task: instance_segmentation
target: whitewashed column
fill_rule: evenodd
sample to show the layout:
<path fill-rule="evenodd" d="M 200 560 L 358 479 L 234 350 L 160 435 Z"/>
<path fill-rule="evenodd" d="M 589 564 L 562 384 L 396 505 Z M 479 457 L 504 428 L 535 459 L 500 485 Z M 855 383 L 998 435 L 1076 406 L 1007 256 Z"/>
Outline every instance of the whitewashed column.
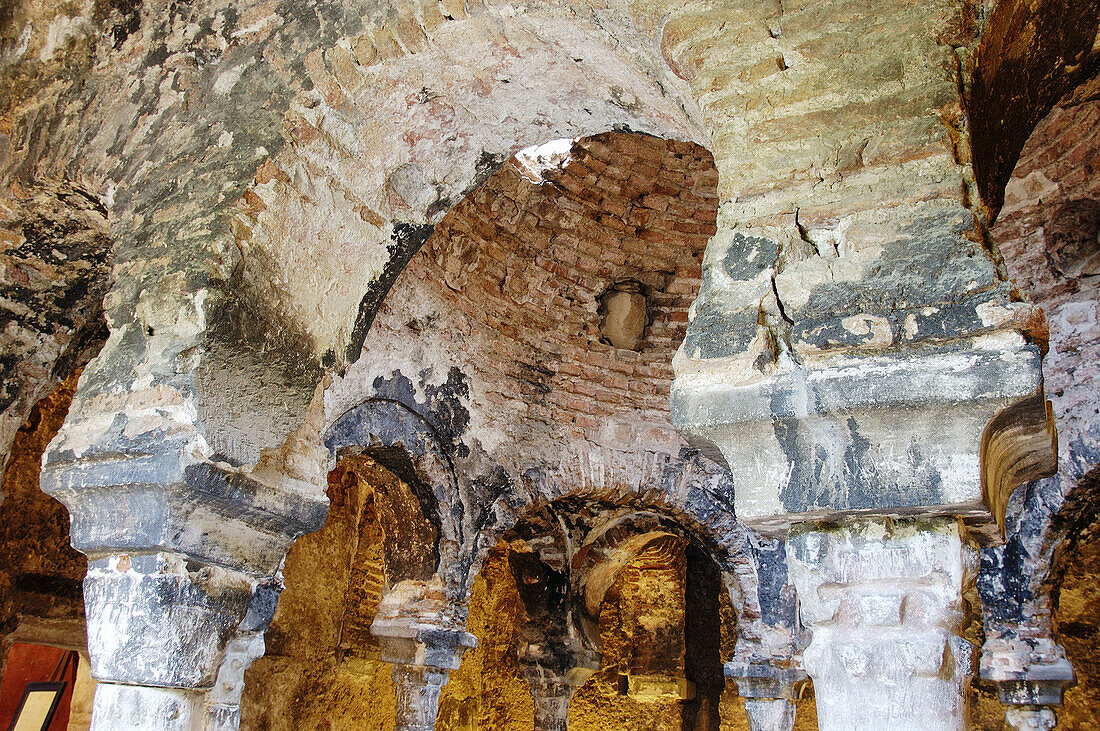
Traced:
<path fill-rule="evenodd" d="M 901 520 L 866 518 L 838 525 L 804 524 L 792 528 L 788 544 L 790 572 L 799 594 L 803 623 L 812 633 L 812 640 L 804 652 L 804 667 L 814 682 L 820 728 L 824 731 L 878 731 L 961 731 L 967 727 L 967 698 L 964 692 L 971 672 L 972 645 L 958 635 L 964 620 L 963 590 L 976 568 L 976 553 L 965 543 L 958 520 L 948 518 Z"/>

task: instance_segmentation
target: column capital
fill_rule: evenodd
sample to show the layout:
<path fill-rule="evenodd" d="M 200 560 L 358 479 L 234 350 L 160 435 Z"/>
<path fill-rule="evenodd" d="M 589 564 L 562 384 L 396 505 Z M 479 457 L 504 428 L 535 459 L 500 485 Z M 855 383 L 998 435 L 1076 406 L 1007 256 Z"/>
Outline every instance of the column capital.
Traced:
<path fill-rule="evenodd" d="M 812 641 L 803 654 L 804 666 L 814 682 L 821 729 L 916 729 L 949 731 L 965 725 L 966 705 L 963 690 L 972 671 L 972 646 L 958 634 L 965 618 L 963 592 L 975 569 L 973 552 L 965 542 L 958 520 L 865 518 L 840 525 L 800 526 L 788 542 L 788 557 L 792 578 L 798 590 L 802 620 L 812 632 Z"/>
<path fill-rule="evenodd" d="M 807 672 L 789 660 L 755 659 L 741 659 L 736 657 L 724 665 L 724 675 L 737 683 L 738 693 L 744 699 L 792 699 L 796 697 L 798 688 L 808 680 Z"/>
<path fill-rule="evenodd" d="M 84 587 L 91 673 L 97 680 L 125 684 L 195 689 L 212 687 L 225 645 L 245 617 L 254 589 L 251 578 L 237 572 L 198 563 L 177 554 L 160 552 L 149 554 L 122 554 L 90 561 Z"/>
<path fill-rule="evenodd" d="M 73 547 L 92 558 L 112 554 L 162 551 L 257 576 L 275 575 L 289 547 L 298 536 L 319 529 L 327 515 L 329 501 L 321 489 L 278 473 L 256 475 L 234 470 L 227 465 L 195 460 L 184 453 L 139 454 L 110 458 L 94 455 L 77 458 L 67 451 L 50 450 L 40 476 L 41 489 L 64 504 L 71 514 L 70 536 Z"/>
<path fill-rule="evenodd" d="M 450 600 L 439 577 L 427 581 L 406 580 L 387 590 L 381 601 L 371 628 L 371 633 L 379 642 L 383 660 L 392 664 L 419 666 L 449 670 L 458 669 L 464 651 L 477 647 L 477 638 L 465 630 L 465 608 Z"/>
<path fill-rule="evenodd" d="M 980 664 L 980 677 L 996 684 L 1000 701 L 1004 704 L 1015 706 L 1038 706 L 1061 705 L 1064 690 L 1074 683 L 1075 674 L 1062 646 L 1049 637 L 988 638 L 983 646 Z"/>

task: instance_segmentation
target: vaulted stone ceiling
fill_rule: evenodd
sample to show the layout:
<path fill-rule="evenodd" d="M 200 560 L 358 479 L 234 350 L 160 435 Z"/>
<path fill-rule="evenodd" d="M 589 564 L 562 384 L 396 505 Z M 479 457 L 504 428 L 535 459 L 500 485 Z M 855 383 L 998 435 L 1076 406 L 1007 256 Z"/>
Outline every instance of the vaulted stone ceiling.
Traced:
<path fill-rule="evenodd" d="M 564 496 L 650 512 L 696 536 L 724 577 L 737 613 L 737 642 L 727 663 L 755 719 L 794 724 L 792 695 L 811 671 L 827 728 L 853 707 L 876 724 L 920 713 L 928 726 L 963 718 L 968 646 L 959 636 L 979 538 L 985 637 L 980 674 L 1024 722 L 1045 723 L 1070 667 L 1053 636 L 1047 583 L 1064 530 L 1091 520 L 1097 436 L 1090 392 L 1095 255 L 1089 145 L 1079 140 L 1096 93 L 1098 3 L 1061 0 L 978 2 L 693 2 L 225 1 L 169 4 L 23 0 L 0 11 L 0 202 L 4 314 L 2 451 L 37 399 L 90 358 L 64 426 L 46 455 L 41 484 L 72 510 L 72 541 L 91 558 L 85 593 L 104 725 L 137 708 L 168 718 L 236 718 L 243 674 L 274 611 L 284 552 L 325 520 L 329 471 L 337 459 L 375 461 L 396 475 L 417 531 L 417 571 L 382 589 L 372 631 L 398 685 L 398 722 L 434 717 L 439 687 L 473 641 L 465 622 L 480 569 L 504 577 L 499 541 L 527 516 Z M 549 166 L 514 153 L 549 140 L 577 140 Z M 901 686 L 850 670 L 853 656 L 907 679 Z M 934 597 L 906 589 L 936 556 Z M 1040 371 L 1048 328 L 1021 291 L 1049 307 L 1052 353 Z M 930 659 L 900 654 L 886 637 L 922 641 Z M 203 621 L 182 623 L 170 584 Z M 816 602 L 822 580 L 838 599 Z M 1056 463 L 1054 418 L 1063 425 Z"/>

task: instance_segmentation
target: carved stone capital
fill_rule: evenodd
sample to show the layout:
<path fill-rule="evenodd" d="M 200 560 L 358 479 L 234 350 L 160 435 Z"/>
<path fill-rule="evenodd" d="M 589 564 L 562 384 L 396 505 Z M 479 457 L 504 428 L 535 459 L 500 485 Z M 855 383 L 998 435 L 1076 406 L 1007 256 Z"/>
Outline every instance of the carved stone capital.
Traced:
<path fill-rule="evenodd" d="M 766 375 L 717 360 L 692 361 L 680 355 L 670 400 L 672 422 L 691 444 L 731 470 L 738 518 L 763 534 L 781 536 L 794 523 L 809 520 L 834 520 L 863 511 L 897 511 L 926 516 L 961 516 L 992 535 L 1003 522 L 1005 505 L 1015 486 L 1054 472 L 1054 427 L 1045 405 L 1038 349 L 1014 333 L 998 333 L 972 347 L 912 348 L 898 352 L 850 356 L 840 352 L 829 358 L 797 364 L 782 360 Z"/>
<path fill-rule="evenodd" d="M 996 683 L 1000 700 L 1005 705 L 1022 706 L 1036 706 L 1061 705 L 1063 692 L 1074 682 L 1074 671 L 1061 645 L 1048 638 L 1042 637 L 1034 638 L 1013 637 L 1009 638 L 990 638 L 983 644 L 980 665 L 981 678 Z"/>
<path fill-rule="evenodd" d="M 740 659 L 736 658 L 724 664 L 724 675 L 737 683 L 738 693 L 741 697 L 749 699 L 793 699 L 797 694 L 798 688 L 806 682 L 808 677 L 804 670 L 793 665 L 790 661 L 782 662 L 774 662 L 767 660 L 754 660 Z"/>
<path fill-rule="evenodd" d="M 225 646 L 245 616 L 254 589 L 247 576 L 216 567 L 200 565 L 176 554 L 156 553 L 140 555 L 119 555 L 90 562 L 84 588 L 92 675 L 99 681 L 125 684 L 198 689 L 212 687 Z"/>
<path fill-rule="evenodd" d="M 975 554 L 964 542 L 957 519 L 894 521 L 884 518 L 869 518 L 838 525 L 801 525 L 787 541 L 791 575 L 799 593 L 803 623 L 812 631 L 812 641 L 803 654 L 804 667 L 813 679 L 821 729 L 958 729 L 965 725 L 966 702 L 963 693 L 971 673 L 971 644 L 958 635 L 964 620 L 963 590 L 975 568 Z"/>
<path fill-rule="evenodd" d="M 138 454 L 110 459 L 90 458 L 77 459 L 67 453 L 49 452 L 39 480 L 43 491 L 64 503 L 71 516 L 71 545 L 92 558 L 109 554 L 163 551 L 181 554 L 191 559 L 260 577 L 274 575 L 294 539 L 319 528 L 327 517 L 328 501 L 323 492 L 297 480 L 268 474 L 264 479 L 209 462 L 189 460 L 180 454 Z"/>

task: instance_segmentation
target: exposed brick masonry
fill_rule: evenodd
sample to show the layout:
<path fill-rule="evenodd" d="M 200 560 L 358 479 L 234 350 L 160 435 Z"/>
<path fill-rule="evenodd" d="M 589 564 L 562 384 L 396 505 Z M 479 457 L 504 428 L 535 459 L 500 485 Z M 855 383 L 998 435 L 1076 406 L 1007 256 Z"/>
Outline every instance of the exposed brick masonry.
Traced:
<path fill-rule="evenodd" d="M 715 229 L 717 177 L 710 154 L 696 145 L 631 134 L 607 133 L 576 143 L 571 161 L 541 184 L 532 183 L 513 160 L 455 209 L 446 218 L 404 275 L 434 287 L 470 321 L 497 334 L 497 348 L 481 353 L 477 365 L 505 398 L 518 392 L 526 398 L 528 418 L 546 424 L 565 425 L 576 436 L 592 439 L 602 417 L 627 409 L 666 423 L 672 356 L 685 332 L 688 308 L 699 290 L 702 251 Z M 599 297 L 617 281 L 640 281 L 648 300 L 649 323 L 638 351 L 619 349 L 600 341 Z"/>

